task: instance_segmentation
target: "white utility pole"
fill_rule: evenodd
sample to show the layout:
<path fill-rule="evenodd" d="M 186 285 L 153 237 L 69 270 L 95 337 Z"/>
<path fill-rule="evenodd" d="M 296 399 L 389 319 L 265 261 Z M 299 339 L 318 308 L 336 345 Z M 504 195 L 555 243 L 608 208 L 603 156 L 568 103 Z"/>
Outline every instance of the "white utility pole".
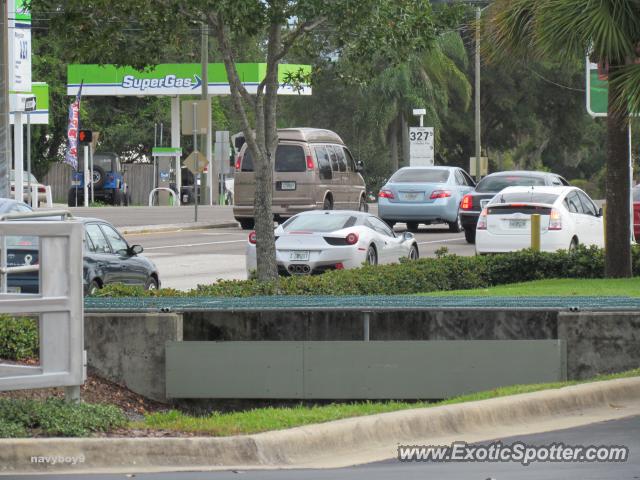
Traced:
<path fill-rule="evenodd" d="M 476 172 L 476 182 L 480 181 L 481 177 L 481 133 L 480 98 L 480 29 L 481 9 L 478 5 L 476 12 L 475 50 L 475 150 Z"/>
<path fill-rule="evenodd" d="M 0 198 L 8 198 L 10 195 L 9 171 L 11 167 L 10 131 L 8 82 L 9 84 L 8 45 L 9 41 L 7 0 L 0 0 L 0 76 Z"/>

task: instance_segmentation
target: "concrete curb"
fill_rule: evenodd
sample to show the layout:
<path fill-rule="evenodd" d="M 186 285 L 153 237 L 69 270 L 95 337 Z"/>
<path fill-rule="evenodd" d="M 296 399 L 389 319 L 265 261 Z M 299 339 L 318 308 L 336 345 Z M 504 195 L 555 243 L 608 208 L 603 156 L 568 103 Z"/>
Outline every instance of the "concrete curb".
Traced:
<path fill-rule="evenodd" d="M 318 459 L 383 448 L 392 453 L 398 444 L 431 444 L 434 439 L 454 435 L 459 439 L 464 435 L 487 431 L 495 427 L 522 426 L 536 422 L 554 421 L 548 429 L 559 428 L 557 421 L 569 415 L 586 415 L 589 410 L 607 408 L 623 409 L 631 403 L 640 401 L 640 377 L 593 383 L 481 401 L 423 409 L 416 409 L 349 419 L 261 434 L 222 438 L 199 437 L 193 438 L 4 439 L 0 441 L 0 474 L 54 473 L 72 473 L 108 471 L 181 470 L 202 470 L 229 467 L 260 468 L 289 467 L 307 465 Z M 77 465 L 32 462 L 32 457 L 82 457 L 85 462 Z"/>
<path fill-rule="evenodd" d="M 176 231 L 197 230 L 220 228 L 231 228 L 238 227 L 238 223 L 234 221 L 230 222 L 210 223 L 197 224 L 195 223 L 173 224 L 138 226 L 132 226 L 118 227 L 118 229 L 123 235 L 132 234 L 137 234 L 156 233 Z"/>

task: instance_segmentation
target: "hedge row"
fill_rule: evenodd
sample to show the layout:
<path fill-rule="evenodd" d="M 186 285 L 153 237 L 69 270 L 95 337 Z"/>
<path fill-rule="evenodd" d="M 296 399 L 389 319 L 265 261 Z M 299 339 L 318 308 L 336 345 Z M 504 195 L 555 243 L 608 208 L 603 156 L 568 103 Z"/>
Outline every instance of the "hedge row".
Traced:
<path fill-rule="evenodd" d="M 415 261 L 404 261 L 398 264 L 375 266 L 364 266 L 357 269 L 328 272 L 322 275 L 285 277 L 273 282 L 260 282 L 256 280 L 224 280 L 212 285 L 200 285 L 195 289 L 185 292 L 169 289 L 146 291 L 141 288 L 121 285 L 109 285 L 97 294 L 103 296 L 227 296 L 242 297 L 258 295 L 392 295 L 476 288 L 484 288 L 495 285 L 551 278 L 602 278 L 604 274 L 604 255 L 602 249 L 581 247 L 572 252 L 561 251 L 550 253 L 527 250 L 500 255 L 462 257 L 447 254 L 445 249 L 437 253 L 437 258 L 426 258 Z M 640 249 L 633 248 L 633 275 L 640 275 Z"/>
<path fill-rule="evenodd" d="M 60 399 L 49 399 L 42 401 L 27 399 L 6 399 L 0 399 L 0 438 L 23 437 L 29 434 L 43 436 L 67 436 L 71 437 L 86 436 L 93 432 L 106 432 L 116 428 L 123 427 L 127 424 L 126 416 L 115 406 L 108 405 L 81 403 L 77 404 L 68 403 Z"/>

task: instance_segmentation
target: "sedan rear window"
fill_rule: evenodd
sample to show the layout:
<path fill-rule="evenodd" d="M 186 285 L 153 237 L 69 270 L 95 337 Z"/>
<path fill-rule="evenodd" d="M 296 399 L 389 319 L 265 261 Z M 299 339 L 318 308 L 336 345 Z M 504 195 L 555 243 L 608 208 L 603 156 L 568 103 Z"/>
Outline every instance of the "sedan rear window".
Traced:
<path fill-rule="evenodd" d="M 533 192 L 519 192 L 500 194 L 496 195 L 490 204 L 507 203 L 529 203 L 552 204 L 556 201 L 559 195 L 551 193 L 544 193 L 532 191 Z"/>
<path fill-rule="evenodd" d="M 390 178 L 389 182 L 402 183 L 443 183 L 447 181 L 451 172 L 446 169 L 413 169 L 403 169 L 398 171 Z"/>
<path fill-rule="evenodd" d="M 304 150 L 301 146 L 295 145 L 279 145 L 276 150 L 276 158 L 274 168 L 275 172 L 305 172 L 307 168 Z M 247 148 L 242 159 L 241 171 L 246 172 L 250 172 L 254 171 L 254 164 L 251 153 Z"/>
<path fill-rule="evenodd" d="M 509 186 L 541 186 L 545 185 L 545 181 L 543 177 L 535 176 L 513 175 L 498 175 L 496 176 L 490 176 L 486 177 L 479 182 L 476 188 L 476 191 L 481 192 L 498 192 Z"/>
<path fill-rule="evenodd" d="M 357 218 L 351 215 L 329 214 L 315 214 L 311 215 L 302 215 L 293 217 L 282 225 L 285 232 L 298 231 L 323 232 L 331 232 L 355 225 Z"/>

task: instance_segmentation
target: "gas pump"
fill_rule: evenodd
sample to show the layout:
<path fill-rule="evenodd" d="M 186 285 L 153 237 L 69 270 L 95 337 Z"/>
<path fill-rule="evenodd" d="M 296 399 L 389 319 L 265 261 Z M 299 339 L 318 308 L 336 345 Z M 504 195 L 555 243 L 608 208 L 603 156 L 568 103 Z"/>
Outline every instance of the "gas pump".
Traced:
<path fill-rule="evenodd" d="M 155 147 L 151 150 L 154 162 L 154 187 L 149 196 L 149 206 L 153 206 L 153 198 L 156 193 L 158 198 L 157 205 L 168 205 L 179 206 L 181 202 L 179 193 L 181 185 L 177 185 L 177 173 L 181 167 L 182 148 L 170 147 Z"/>

